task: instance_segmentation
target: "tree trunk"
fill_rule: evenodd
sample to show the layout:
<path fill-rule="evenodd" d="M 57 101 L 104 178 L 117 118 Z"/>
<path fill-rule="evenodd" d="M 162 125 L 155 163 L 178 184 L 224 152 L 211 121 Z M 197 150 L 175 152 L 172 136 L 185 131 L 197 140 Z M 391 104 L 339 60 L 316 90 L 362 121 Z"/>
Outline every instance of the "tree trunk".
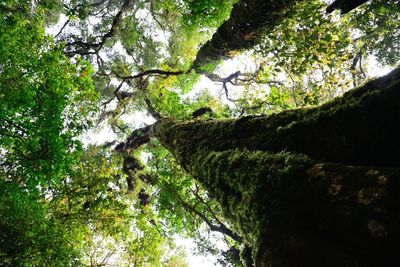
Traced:
<path fill-rule="evenodd" d="M 316 108 L 292 110 L 269 116 L 253 116 L 238 119 L 178 122 L 170 120 L 162 120 L 154 125 L 154 133 L 161 143 L 171 151 L 183 167 L 207 189 L 211 196 L 219 201 L 226 217 L 251 248 L 256 266 L 388 266 L 397 259 L 397 248 L 400 238 L 400 143 L 400 68 L 386 76 L 370 82 L 329 103 Z"/>
<path fill-rule="evenodd" d="M 193 64 L 193 69 L 200 73 L 202 72 L 201 67 L 216 60 L 229 57 L 233 55 L 237 52 L 252 48 L 259 41 L 260 37 L 280 23 L 294 11 L 295 4 L 305 0 L 240 0 L 233 8 L 229 19 L 223 23 L 209 41 L 201 47 Z M 337 0 L 327 7 L 327 12 L 332 12 L 336 9 L 340 9 L 343 14 L 348 13 L 368 0 L 354 0 L 350 1 L 344 0 Z"/>
<path fill-rule="evenodd" d="M 395 155 L 400 155 L 400 68 L 385 76 L 370 82 L 359 88 L 350 91 L 343 96 L 319 107 L 290 110 L 269 116 L 249 116 L 237 119 L 206 121 L 194 121 L 181 123 L 167 120 L 161 121 L 157 127 L 163 130 L 157 134 L 161 139 L 172 151 L 179 148 L 181 154 L 186 158 L 194 151 L 200 149 L 222 151 L 234 148 L 278 152 L 282 150 L 305 154 L 316 160 L 350 164 L 356 165 L 391 166 L 400 166 L 400 157 Z M 185 163 L 185 159 L 181 159 Z"/>
<path fill-rule="evenodd" d="M 262 34 L 265 34 L 266 27 L 272 28 L 280 23 L 293 9 L 294 4 L 300 0 L 242 0 L 235 4 L 232 10 L 230 18 L 219 27 L 217 31 L 207 43 L 201 47 L 193 64 L 194 69 L 201 72 L 200 67 L 215 60 L 223 58 L 236 51 L 248 49 L 254 46 Z"/>

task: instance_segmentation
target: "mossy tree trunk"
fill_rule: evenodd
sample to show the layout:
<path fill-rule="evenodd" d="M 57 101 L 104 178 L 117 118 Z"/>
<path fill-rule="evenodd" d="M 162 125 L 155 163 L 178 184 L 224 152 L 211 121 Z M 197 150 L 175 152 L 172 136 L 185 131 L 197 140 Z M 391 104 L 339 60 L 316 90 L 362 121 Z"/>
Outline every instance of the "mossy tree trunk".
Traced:
<path fill-rule="evenodd" d="M 344 96 L 317 108 L 291 110 L 270 116 L 254 116 L 231 120 L 219 120 L 178 122 L 164 119 L 154 125 L 154 134 L 174 155 L 183 167 L 195 177 L 209 192 L 211 196 L 219 201 L 226 217 L 251 248 L 257 266 L 389 266 L 397 260 L 397 249 L 400 238 L 400 68 L 382 78 L 378 79 L 348 93 Z"/>
<path fill-rule="evenodd" d="M 222 58 L 228 57 L 235 52 L 251 48 L 256 44 L 260 37 L 267 29 L 272 29 L 293 11 L 294 4 L 300 0 L 242 0 L 234 5 L 229 19 L 223 23 L 209 41 L 201 47 L 193 64 L 193 68 L 200 72 L 203 65 Z"/>
<path fill-rule="evenodd" d="M 219 59 L 231 57 L 237 53 L 251 48 L 258 43 L 261 37 L 267 32 L 273 30 L 275 26 L 280 24 L 286 18 L 292 15 L 296 8 L 296 4 L 305 0 L 240 0 L 234 5 L 229 19 L 222 24 L 214 34 L 210 40 L 201 47 L 193 64 L 193 69 L 200 73 L 202 72 L 202 66 Z M 350 1 L 336 0 L 327 8 L 327 12 L 331 12 L 336 9 L 341 9 L 342 13 L 346 13 L 356 8 L 368 0 L 356 0 Z"/>

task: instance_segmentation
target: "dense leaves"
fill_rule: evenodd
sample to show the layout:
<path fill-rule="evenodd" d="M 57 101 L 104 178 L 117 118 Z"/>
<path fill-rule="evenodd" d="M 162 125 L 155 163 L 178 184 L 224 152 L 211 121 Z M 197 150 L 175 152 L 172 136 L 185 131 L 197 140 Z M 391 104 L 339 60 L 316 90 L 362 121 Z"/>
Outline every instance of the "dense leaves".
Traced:
<path fill-rule="evenodd" d="M 126 185 L 119 180 L 124 179 L 120 160 L 99 148 L 88 148 L 84 150 L 79 138 L 91 125 L 98 99 L 91 80 L 93 72 L 91 66 L 85 61 L 79 58 L 71 60 L 65 56 L 62 46 L 56 45 L 49 36 L 45 35 L 41 13 L 47 11 L 39 5 L 35 15 L 26 5 L 26 11 L 14 12 L 3 9 L 0 15 L 0 69 L 0 102 L 1 190 L 0 216 L 1 220 L 1 237 L 0 260 L 2 266 L 64 266 L 107 263 L 110 257 L 117 252 L 117 248 L 130 247 L 125 251 L 119 252 L 119 264 L 125 264 L 130 256 L 138 257 L 138 265 L 158 264 L 163 250 L 157 248 L 164 242 L 161 234 L 144 222 L 140 224 L 135 222 L 145 218 L 137 212 L 128 212 L 129 199 L 122 192 L 126 190 Z M 129 244 L 145 237 L 142 233 L 146 232 L 146 245 L 139 246 L 143 254 L 138 255 Z M 129 224 L 136 224 L 137 234 L 132 233 Z M 11 11 L 14 7 L 11 1 L 7 6 Z M 16 4 L 15 8 L 25 7 Z"/>
<path fill-rule="evenodd" d="M 81 145 L 76 139 L 82 132 L 84 127 L 88 127 L 90 114 L 96 110 L 94 106 L 97 99 L 90 79 L 91 67 L 83 61 L 73 63 L 64 55 L 61 48 L 55 46 L 50 39 L 45 36 L 42 19 L 23 7 L 10 1 L 5 1 L 5 8 L 0 11 L 0 101 L 1 193 L 1 262 L 8 266 L 48 266 L 61 265 L 68 266 L 79 260 L 80 246 L 74 236 L 77 228 L 68 229 L 60 221 L 49 215 L 53 212 L 45 200 L 52 189 L 58 186 L 70 167 L 76 160 L 75 152 L 81 149 Z M 43 11 L 38 9 L 39 14 Z"/>
<path fill-rule="evenodd" d="M 0 39 L 1 44 L 0 59 L 1 74 L 0 91 L 0 128 L 2 152 L 7 176 L 12 176 L 32 189 L 39 185 L 45 189 L 64 175 L 65 167 L 74 157 L 72 152 L 79 149 L 79 143 L 76 139 L 90 124 L 90 116 L 96 110 L 95 105 L 97 98 L 90 79 L 91 73 L 91 67 L 85 62 L 79 60 L 73 64 L 62 52 L 62 48 L 55 46 L 49 39 L 45 37 L 41 19 L 28 13 L 14 13 L 2 12 L 0 19 L 1 28 Z"/>
<path fill-rule="evenodd" d="M 41 199 L 30 192 L 14 181 L 8 181 L 0 180 L 0 187 L 1 193 L 0 200 L 0 261 L 2 266 L 70 266 L 78 262 L 81 248 L 79 244 L 72 244 L 76 239 L 74 231 L 69 231 L 61 222 L 48 217 L 48 207 L 42 203 Z"/>

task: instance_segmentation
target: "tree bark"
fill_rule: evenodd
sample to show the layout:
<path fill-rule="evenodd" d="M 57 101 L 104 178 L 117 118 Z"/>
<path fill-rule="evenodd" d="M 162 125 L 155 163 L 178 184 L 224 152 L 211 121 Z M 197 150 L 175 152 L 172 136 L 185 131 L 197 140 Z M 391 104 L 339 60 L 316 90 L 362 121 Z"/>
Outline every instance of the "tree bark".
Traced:
<path fill-rule="evenodd" d="M 182 166 L 206 188 L 210 195 L 220 203 L 226 217 L 232 224 L 235 230 L 252 249 L 254 262 L 259 266 L 388 266 L 397 260 L 397 247 L 400 240 L 400 156 L 400 68 L 386 76 L 370 82 L 362 87 L 349 92 L 342 97 L 316 108 L 291 110 L 270 116 L 254 116 L 233 120 L 219 120 L 178 122 L 170 120 L 161 120 L 153 126 L 155 136 L 172 152 Z"/>
<path fill-rule="evenodd" d="M 216 60 L 229 56 L 229 54 L 235 51 L 239 51 L 251 48 L 255 45 L 261 35 L 265 33 L 266 27 L 272 28 L 280 23 L 284 17 L 288 15 L 292 11 L 294 4 L 299 0 L 242 0 L 235 4 L 232 10 L 230 18 L 219 27 L 217 31 L 207 43 L 201 47 L 193 64 L 193 68 L 200 73 L 201 66 Z"/>
<path fill-rule="evenodd" d="M 168 120 L 161 120 L 155 128 L 162 128 L 158 135 L 167 147 L 174 144 L 170 149 L 178 147 L 185 158 L 200 147 L 207 150 L 223 151 L 234 148 L 278 152 L 283 150 L 306 154 L 316 160 L 350 164 L 356 165 L 393 166 L 400 167 L 400 161 L 400 151 L 400 68 L 383 77 L 372 81 L 359 88 L 350 91 L 343 96 L 319 107 L 290 110 L 268 116 L 249 116 L 237 119 L 185 122 L 181 123 Z"/>
<path fill-rule="evenodd" d="M 201 47 L 192 66 L 198 73 L 202 72 L 201 67 L 216 60 L 229 57 L 237 52 L 252 48 L 258 42 L 260 38 L 266 31 L 271 30 L 294 11 L 296 3 L 304 0 L 242 0 L 235 4 L 232 10 L 230 18 L 220 26 L 216 32 L 208 42 Z M 328 13 L 332 12 L 336 9 L 340 9 L 343 14 L 347 13 L 361 5 L 368 0 L 354 0 L 350 1 L 344 0 L 336 0 L 325 9 Z"/>
<path fill-rule="evenodd" d="M 330 4 L 327 8 L 326 11 L 329 13 L 333 12 L 334 10 L 339 9 L 341 10 L 341 14 L 345 14 L 349 12 L 368 1 L 369 0 L 350 0 L 352 1 L 344 0 L 336 0 Z"/>

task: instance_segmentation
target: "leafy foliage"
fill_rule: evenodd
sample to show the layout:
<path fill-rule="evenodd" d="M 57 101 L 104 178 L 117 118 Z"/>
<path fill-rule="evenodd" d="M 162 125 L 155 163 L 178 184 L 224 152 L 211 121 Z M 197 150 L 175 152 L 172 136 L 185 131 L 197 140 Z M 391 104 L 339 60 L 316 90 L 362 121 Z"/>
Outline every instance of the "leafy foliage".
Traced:
<path fill-rule="evenodd" d="M 0 180 L 0 189 L 2 193 L 0 197 L 0 261 L 3 266 L 71 266 L 79 262 L 80 247 L 78 243 L 73 245 L 69 242 L 75 240 L 74 231 L 68 231 L 62 223 L 47 216 L 49 210 L 47 206 L 43 204 L 40 198 L 29 192 L 15 181 L 8 181 Z"/>
<path fill-rule="evenodd" d="M 399 54 L 399 47 L 398 45 L 400 36 L 398 31 L 399 25 L 399 13 L 400 5 L 394 1 L 384 1 L 381 0 L 377 1 L 372 1 L 362 9 L 356 10 L 353 16 L 350 17 L 350 24 L 359 31 L 358 47 L 364 47 L 364 53 L 375 55 L 379 63 L 395 66 L 400 61 Z"/>
<path fill-rule="evenodd" d="M 119 252 L 121 264 L 125 264 L 131 256 L 138 258 L 141 266 L 148 264 L 156 267 L 161 258 L 164 239 L 161 234 L 144 221 L 144 217 L 139 213 L 127 212 L 132 201 L 123 194 L 127 187 L 120 180 L 125 179 L 121 169 L 122 164 L 118 157 L 95 147 L 84 148 L 78 139 L 81 134 L 92 125 L 91 117 L 95 114 L 98 97 L 91 80 L 93 72 L 90 64 L 80 58 L 72 60 L 65 56 L 62 46 L 58 46 L 44 33 L 43 22 L 39 15 L 46 10 L 38 6 L 37 15 L 29 11 L 13 12 L 3 9 L 0 15 L 0 81 L 0 123 L 1 170 L 0 183 L 2 192 L 0 209 L 1 225 L 1 239 L 0 256 L 2 264 L 9 266 L 72 266 L 105 262 L 121 247 L 126 247 L 128 252 Z M 132 242 L 137 242 L 141 239 L 139 246 L 143 254 L 138 254 L 128 249 L 133 249 Z M 136 224 L 138 234 L 132 233 L 129 224 Z M 100 255 L 102 245 L 106 252 Z M 7 7 L 14 8 L 11 1 Z M 107 240 L 100 243 L 99 239 Z"/>
<path fill-rule="evenodd" d="M 352 57 L 351 41 L 350 34 L 344 26 L 344 19 L 339 22 L 325 14 L 320 1 L 312 1 L 298 5 L 298 13 L 287 19 L 272 32 L 267 35 L 264 41 L 257 50 L 268 58 L 269 67 L 260 73 L 260 78 L 268 80 L 277 77 L 283 77 L 289 81 L 275 90 L 271 89 L 271 93 L 275 94 L 276 90 L 287 92 L 290 96 L 290 101 L 284 100 L 289 106 L 315 105 L 340 94 L 350 88 L 352 79 L 349 70 L 349 61 Z M 278 97 L 278 102 L 271 102 L 283 106 Z"/>
<path fill-rule="evenodd" d="M 38 17 L 32 17 L 28 14 L 14 13 L 10 14 L 6 12 L 1 15 L 0 59 L 1 63 L 0 108 L 0 133 L 2 137 L 0 144 L 4 150 L 4 159 L 3 166 L 7 166 L 7 174 L 13 176 L 26 184 L 32 189 L 39 185 L 45 189 L 64 175 L 66 165 L 75 159 L 71 151 L 80 149 L 80 144 L 75 139 L 86 128 L 90 126 L 90 116 L 96 109 L 94 105 L 98 99 L 91 82 L 91 67 L 86 62 L 78 60 L 75 65 L 64 55 L 61 48 L 56 46 L 45 37 L 42 22 Z M 52 176 L 52 180 L 46 180 Z"/>
<path fill-rule="evenodd" d="M 91 67 L 83 61 L 71 62 L 63 53 L 61 48 L 54 45 L 50 39 L 45 36 L 42 19 L 12 1 L 7 1 L 0 14 L 0 122 L 1 171 L 0 181 L 2 194 L 1 209 L 2 227 L 0 255 L 3 263 L 9 266 L 30 266 L 34 265 L 47 266 L 59 265 L 68 266 L 79 262 L 80 244 L 75 240 L 76 228 L 68 229 L 58 220 L 51 216 L 52 210 L 45 198 L 53 188 L 58 186 L 70 167 L 76 160 L 75 152 L 81 149 L 81 145 L 76 139 L 90 123 L 89 116 L 95 111 L 94 104 L 98 100 L 90 79 Z"/>

